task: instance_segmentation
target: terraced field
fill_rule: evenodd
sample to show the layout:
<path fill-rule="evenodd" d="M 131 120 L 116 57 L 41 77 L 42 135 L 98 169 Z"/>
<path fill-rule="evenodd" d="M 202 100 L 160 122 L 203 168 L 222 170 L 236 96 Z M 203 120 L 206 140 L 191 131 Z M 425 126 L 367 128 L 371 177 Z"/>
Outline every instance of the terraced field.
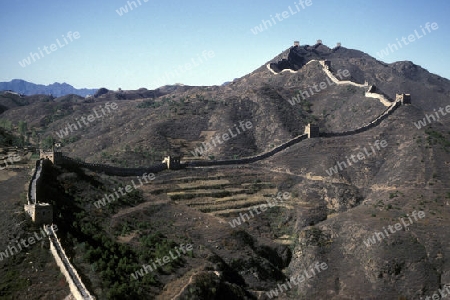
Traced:
<path fill-rule="evenodd" d="M 209 214 L 221 218 L 231 219 L 237 217 L 241 212 L 244 213 L 253 207 L 262 204 L 273 203 L 276 194 L 280 191 L 279 185 L 285 180 L 281 177 L 290 176 L 285 174 L 276 172 L 271 172 L 255 166 L 251 167 L 235 166 L 231 167 L 205 168 L 199 169 L 193 168 L 181 170 L 182 174 L 178 172 L 169 172 L 158 175 L 152 185 L 147 186 L 143 189 L 150 201 L 160 199 L 163 194 L 167 195 L 167 200 L 178 205 L 185 205 L 200 212 Z M 277 205 L 288 207 L 289 200 Z M 237 168 L 239 168 L 239 177 L 237 174 Z"/>
<path fill-rule="evenodd" d="M 295 235 L 292 229 L 297 219 L 298 212 L 296 208 L 299 200 L 296 196 L 282 202 L 278 201 L 276 206 L 270 206 L 263 214 L 259 208 L 257 213 L 252 208 L 268 202 L 274 203 L 274 199 L 278 192 L 292 191 L 285 183 L 295 176 L 271 169 L 264 165 L 255 164 L 243 166 L 227 166 L 196 169 L 192 168 L 185 169 L 178 172 L 164 172 L 157 176 L 153 184 L 144 186 L 144 197 L 151 203 L 160 203 L 161 201 L 178 206 L 179 213 L 173 217 L 182 217 L 184 221 L 192 220 L 199 223 L 204 230 L 212 230 L 213 234 L 208 231 L 204 233 L 205 244 L 217 240 L 217 234 L 222 235 L 227 230 L 236 230 L 234 220 L 241 219 L 243 227 L 252 236 L 257 236 L 274 242 L 279 245 L 291 245 L 294 241 Z M 197 212 L 208 215 L 208 217 L 202 218 Z M 244 220 L 240 213 L 248 215 Z M 133 210 L 140 210 L 136 206 Z M 173 216 L 167 216 L 168 220 Z M 252 211 L 253 215 L 248 211 Z"/>
<path fill-rule="evenodd" d="M 172 202 L 179 204 L 184 205 L 202 212 L 210 214 L 214 216 L 232 218 L 239 216 L 239 213 L 248 211 L 251 207 L 273 201 L 272 199 L 278 192 L 277 186 L 273 181 L 272 175 L 268 174 L 262 175 L 260 170 L 256 171 L 248 170 L 239 170 L 235 167 L 222 168 L 194 169 L 183 170 L 188 176 L 179 177 L 173 176 L 169 179 L 162 179 L 155 181 L 155 189 L 151 190 L 149 194 L 156 194 L 165 193 Z"/>

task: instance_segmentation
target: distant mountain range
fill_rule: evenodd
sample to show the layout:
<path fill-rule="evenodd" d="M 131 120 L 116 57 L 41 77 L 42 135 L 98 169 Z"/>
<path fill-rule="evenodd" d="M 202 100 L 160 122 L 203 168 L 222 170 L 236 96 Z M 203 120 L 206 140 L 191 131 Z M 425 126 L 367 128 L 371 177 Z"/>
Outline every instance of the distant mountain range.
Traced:
<path fill-rule="evenodd" d="M 58 97 L 70 94 L 75 94 L 84 97 L 88 95 L 93 95 L 98 89 L 88 89 L 84 88 L 80 89 L 77 89 L 70 85 L 66 83 L 60 83 L 56 82 L 52 84 L 48 85 L 36 84 L 19 79 L 14 79 L 9 82 L 0 82 L 0 91 L 9 90 L 22 94 L 26 95 L 45 94 L 51 94 L 55 97 Z"/>

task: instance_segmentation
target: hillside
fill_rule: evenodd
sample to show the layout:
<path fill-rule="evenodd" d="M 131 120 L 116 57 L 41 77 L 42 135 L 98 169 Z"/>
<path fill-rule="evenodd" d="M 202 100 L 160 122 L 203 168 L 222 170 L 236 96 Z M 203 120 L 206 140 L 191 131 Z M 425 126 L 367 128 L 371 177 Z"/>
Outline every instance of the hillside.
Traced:
<path fill-rule="evenodd" d="M 99 209 L 92 204 L 118 186 L 127 184 L 136 177 L 115 177 L 72 166 L 54 166 L 48 170 L 45 192 L 55 207 L 54 220 L 61 228 L 64 244 L 88 289 L 101 299 L 131 296 L 135 299 L 171 299 L 176 295 L 181 299 L 269 299 L 268 292 L 278 288 L 292 276 L 301 276 L 317 262 L 326 264 L 327 268 L 299 284 L 279 291 L 278 299 L 420 299 L 450 285 L 449 244 L 450 209 L 449 176 L 450 154 L 450 117 L 435 112 L 449 107 L 450 82 L 408 61 L 386 64 L 360 51 L 342 47 L 331 49 L 321 44 L 291 47 L 253 72 L 222 86 L 167 86 L 156 90 L 116 91 L 103 90 L 87 102 L 73 97 L 28 100 L 16 95 L 5 103 L 0 119 L 10 121 L 14 130 L 23 121 L 37 133 L 29 138 L 29 143 L 61 141 L 64 155 L 90 162 L 122 167 L 142 167 L 161 162 L 165 155 L 180 155 L 184 162 L 193 163 L 204 160 L 236 159 L 263 153 L 303 133 L 307 123 L 318 124 L 321 136 L 301 141 L 266 159 L 251 164 L 231 166 L 194 167 L 158 172 L 153 182 L 111 204 Z M 136 281 L 126 279 L 143 264 L 162 255 L 181 243 L 193 243 L 194 250 L 180 260 Z M 326 134 L 354 130 L 368 124 L 386 111 L 400 93 L 411 94 L 412 104 L 401 105 L 378 124 L 360 133 L 330 137 Z M 252 208 L 271 201 L 280 192 L 290 195 L 285 201 L 251 217 L 241 225 L 235 222 Z M 217 144 L 200 157 L 194 157 L 195 149 L 228 132 L 234 132 L 228 140 Z M 325 69 L 339 78 L 356 84 L 331 84 Z M 387 104 L 366 94 L 370 88 L 386 98 Z M 387 230 L 401 221 L 410 220 L 410 227 L 403 225 L 388 235 Z M 367 244 L 376 232 L 386 235 Z M 115 257 L 115 253 L 126 254 L 127 262 Z M 4 295 L 14 295 L 14 290 L 4 287 Z M 424 217 L 414 219 L 413 213 L 423 212 Z M 19 184 L 26 184 L 26 176 L 22 173 Z M 329 60 L 328 69 L 318 61 Z M 62 285 L 57 292 L 67 292 Z"/>

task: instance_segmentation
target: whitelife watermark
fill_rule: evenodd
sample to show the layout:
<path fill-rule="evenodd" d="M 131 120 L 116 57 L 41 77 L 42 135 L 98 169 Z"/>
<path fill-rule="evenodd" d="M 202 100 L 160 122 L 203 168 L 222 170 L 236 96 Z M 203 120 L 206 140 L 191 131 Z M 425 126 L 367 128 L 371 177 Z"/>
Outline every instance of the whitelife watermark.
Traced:
<path fill-rule="evenodd" d="M 21 160 L 21 156 L 16 154 L 12 155 L 13 154 L 8 154 L 7 158 L 4 158 L 3 161 L 0 161 L 0 170 L 4 170 L 5 169 L 9 166 L 15 165 L 14 164 L 14 162 L 18 162 Z"/>
<path fill-rule="evenodd" d="M 431 296 L 426 296 L 426 298 L 424 298 L 420 297 L 421 300 L 438 300 L 448 297 L 446 296 L 450 296 L 450 286 L 446 285 L 442 289 L 438 289 L 438 291 Z M 446 290 L 448 294 L 445 294 L 445 292 Z"/>
<path fill-rule="evenodd" d="M 18 244 L 15 246 L 8 246 L 6 250 L 4 252 L 0 252 L 0 261 L 16 254 L 23 250 L 22 245 L 26 248 L 36 243 L 36 239 L 38 242 L 39 241 L 46 237 L 51 235 L 47 233 L 48 228 L 51 227 L 55 233 L 58 229 L 57 227 L 54 223 L 53 225 L 46 225 L 45 228 L 41 228 L 40 232 L 42 236 L 39 236 L 37 232 L 34 232 L 34 236 L 37 238 L 32 237 L 28 237 L 28 239 L 21 239 L 19 244 L 19 241 L 15 242 Z M 28 242 L 30 244 L 27 244 L 27 240 Z M 8 252 L 9 249 L 9 254 Z"/>
<path fill-rule="evenodd" d="M 93 114 L 89 114 L 87 117 L 83 116 L 79 119 L 75 119 L 76 123 L 70 123 L 72 124 L 67 123 L 67 126 L 63 129 L 58 132 L 56 132 L 56 135 L 61 139 L 68 136 L 69 134 L 69 129 L 71 134 L 72 133 L 77 130 L 81 129 L 83 126 L 81 122 L 80 124 L 80 120 L 83 122 L 84 126 L 88 126 L 88 125 L 96 120 L 103 118 L 105 116 L 118 108 L 118 107 L 117 103 L 113 102 L 112 103 L 106 102 L 105 106 L 99 108 L 101 112 L 101 114 L 100 115 L 94 107 L 93 112 Z"/>
<path fill-rule="evenodd" d="M 215 54 L 213 50 L 204 50 L 201 54 L 197 54 L 197 56 L 190 59 L 189 61 L 170 70 L 165 72 L 164 75 L 159 78 L 153 84 L 153 86 L 158 87 L 162 86 L 165 83 L 170 79 L 174 79 L 191 70 L 205 63 L 210 59 L 214 58 Z"/>
<path fill-rule="evenodd" d="M 42 50 L 39 46 L 38 49 L 38 53 L 34 52 L 30 52 L 30 55 L 22 60 L 23 61 L 19 61 L 19 65 L 23 68 L 24 68 L 29 65 L 31 65 L 31 63 L 41 59 L 45 56 L 43 52 L 43 49 L 47 56 L 48 55 L 69 44 L 68 40 L 71 42 L 80 38 L 80 32 L 76 31 L 72 33 L 72 31 L 69 31 L 66 35 L 62 35 L 64 43 L 62 43 L 59 39 L 59 38 L 56 39 L 56 43 L 52 43 L 49 47 L 45 45 Z"/>
<path fill-rule="evenodd" d="M 371 149 L 371 150 L 370 154 L 365 146 L 362 151 L 358 152 L 355 156 L 355 154 L 351 154 L 349 160 L 348 156 L 345 156 L 346 160 L 346 161 L 337 162 L 337 164 L 325 171 L 330 177 L 334 174 L 336 174 L 346 168 L 347 168 L 353 164 L 350 162 L 350 158 L 354 162 L 352 163 L 357 163 L 362 160 L 363 160 L 367 157 L 369 157 L 376 154 L 374 147 L 379 151 L 382 149 L 380 148 L 384 148 L 389 144 L 384 140 L 376 140 L 373 147 L 370 142 L 369 144 Z"/>
<path fill-rule="evenodd" d="M 303 271 L 305 275 L 304 276 L 301 272 L 298 276 L 291 276 L 289 280 L 287 280 L 285 284 L 279 284 L 278 283 L 277 288 L 273 289 L 268 292 L 266 292 L 266 295 L 271 299 L 275 297 L 278 297 L 280 293 L 286 292 L 290 289 L 292 289 L 292 287 L 291 282 L 295 286 L 301 283 L 306 281 L 319 274 L 320 272 L 328 269 L 328 265 L 324 262 L 320 263 L 315 261 L 314 268 L 312 264 L 310 267 L 310 274 L 308 274 L 307 269 Z M 317 274 L 316 273 L 317 270 Z"/>
<path fill-rule="evenodd" d="M 161 267 L 168 263 L 177 259 L 181 257 L 181 253 L 177 250 L 181 250 L 181 252 L 185 255 L 193 250 L 193 244 L 188 244 L 187 243 L 185 247 L 183 243 L 179 247 L 175 247 L 175 251 L 177 255 L 174 255 L 171 250 L 169 253 L 170 255 L 165 256 L 162 258 L 156 258 L 155 261 L 151 260 L 150 265 L 146 264 L 143 264 L 141 269 L 137 271 L 136 271 L 130 276 L 136 281 L 139 277 L 143 277 L 150 272 L 156 271 L 155 270 L 159 267 Z M 157 263 L 158 265 L 155 264 Z"/>
<path fill-rule="evenodd" d="M 312 86 L 308 86 L 309 90 L 309 94 L 308 91 L 301 91 L 300 89 L 300 93 L 295 97 L 293 97 L 287 101 L 293 106 L 297 103 L 300 103 L 301 100 L 305 100 L 315 94 L 314 93 L 312 89 L 313 87 L 317 94 L 318 93 L 330 86 L 337 84 L 334 82 L 327 76 L 326 78 L 326 82 L 320 82 L 319 85 L 315 84 L 311 87 Z M 341 80 L 342 80 L 342 76 L 346 77 L 350 76 L 350 73 L 346 68 L 343 72 L 340 68 L 337 72 L 336 76 Z M 317 88 L 320 87 L 320 90 Z"/>
<path fill-rule="evenodd" d="M 137 176 L 140 184 L 138 185 L 135 184 L 134 180 L 131 180 L 131 185 L 126 185 L 125 188 L 120 187 L 116 190 L 114 187 L 114 192 L 110 194 L 105 193 L 103 198 L 102 199 L 95 202 L 94 201 L 94 206 L 98 209 L 108 204 L 118 200 L 121 196 L 124 196 L 129 193 L 140 188 L 141 187 L 146 183 L 148 183 L 156 178 L 154 173 L 145 173 L 141 176 L 143 177 Z M 141 179 L 142 179 L 146 182 L 144 184 Z"/>
<path fill-rule="evenodd" d="M 406 39 L 406 37 L 402 36 L 400 40 L 396 38 L 397 43 L 392 44 L 388 43 L 388 46 L 384 49 L 383 49 L 379 52 L 376 53 L 379 58 L 382 59 L 395 51 L 398 51 L 400 47 L 401 48 L 403 47 L 401 42 L 399 41 L 401 40 L 402 41 L 404 46 L 406 46 L 415 41 L 422 38 L 422 37 L 427 35 L 427 32 L 429 33 L 433 32 L 430 30 L 436 30 L 439 28 L 437 23 L 435 22 L 432 23 L 428 22 L 424 25 L 427 30 L 427 31 L 421 26 L 420 27 L 423 34 L 424 35 L 420 35 L 416 28 L 416 31 L 415 29 L 413 34 L 409 34 Z"/>
<path fill-rule="evenodd" d="M 211 143 L 206 142 L 202 142 L 202 146 L 198 147 L 196 147 L 193 152 L 192 150 L 191 152 L 193 156 L 198 157 L 203 155 L 210 151 L 215 147 L 216 147 L 220 144 L 223 144 L 223 142 L 227 141 L 231 138 L 237 137 L 240 134 L 253 127 L 253 125 L 251 121 L 246 121 L 244 124 L 244 121 L 239 121 L 239 127 L 235 124 L 233 125 L 235 130 L 235 134 L 233 134 L 233 128 L 228 128 L 228 129 L 225 133 L 221 134 L 217 134 L 213 137 L 212 137 L 210 141 Z M 240 126 L 241 130 L 238 130 Z M 222 137 L 223 141 L 220 141 Z"/>
<path fill-rule="evenodd" d="M 419 129 L 426 126 L 427 125 L 432 123 L 432 121 L 435 122 L 441 119 L 437 111 L 434 108 L 434 113 L 436 116 L 436 117 L 432 114 L 428 115 L 427 113 L 425 116 L 426 117 L 422 119 L 417 122 L 413 122 L 415 126 Z M 441 107 L 437 110 L 441 113 L 442 116 L 446 116 L 448 112 L 449 114 L 450 112 L 450 105 L 447 105 L 445 108 L 446 113 L 443 107 Z"/>
<path fill-rule="evenodd" d="M 386 235 L 386 236 L 381 232 L 375 232 L 375 234 L 371 237 L 366 240 L 364 240 L 364 245 L 365 243 L 366 247 L 370 247 L 371 245 L 375 245 L 377 241 L 380 242 L 385 238 L 389 236 L 389 234 L 385 227 L 383 227 L 383 230 Z M 400 217 L 401 223 L 397 223 L 393 225 L 395 226 L 389 225 L 388 228 L 390 233 L 392 234 L 403 229 L 402 224 L 403 224 L 405 230 L 407 230 L 409 226 L 410 226 L 414 223 L 408 213 L 407 216 L 410 223 L 405 223 L 404 219 Z M 415 221 L 418 221 L 418 217 L 421 219 L 425 217 L 425 212 L 423 211 L 418 211 L 420 212 L 413 211 L 411 215 L 412 215 Z"/>
<path fill-rule="evenodd" d="M 287 7 L 289 8 L 281 13 L 276 13 L 274 19 L 273 15 L 270 15 L 270 20 L 262 20 L 260 24 L 251 29 L 251 32 L 255 35 L 264 31 L 277 24 L 275 18 L 280 22 L 300 12 L 308 7 L 312 5 L 312 0 L 299 0 L 298 2 L 294 2 L 295 9 L 294 7 L 294 9 L 290 6 Z"/>
<path fill-rule="evenodd" d="M 270 208 L 277 206 L 280 204 L 278 202 L 282 203 L 285 199 L 286 200 L 290 199 L 291 195 L 289 192 L 278 192 L 277 197 L 272 198 L 273 202 L 266 200 L 267 204 L 262 204 L 253 206 L 248 209 L 251 216 L 251 217 L 246 213 L 242 214 L 241 212 L 239 217 L 234 219 L 230 222 L 229 223 L 232 228 L 234 228 L 248 221 L 250 221 L 251 218 L 255 218 L 253 211 L 258 215 Z M 257 211 L 259 207 L 260 211 Z M 242 218 L 242 222 L 241 224 L 241 220 Z"/>
<path fill-rule="evenodd" d="M 120 16 L 122 16 L 135 8 L 142 6 L 141 0 L 136 0 L 136 1 L 127 1 L 127 4 L 122 7 L 121 7 L 118 9 L 116 9 L 117 14 Z M 146 3 L 150 0 L 142 0 L 142 2 Z M 139 6 L 137 5 L 138 2 Z M 137 1 L 137 3 L 135 2 Z"/>

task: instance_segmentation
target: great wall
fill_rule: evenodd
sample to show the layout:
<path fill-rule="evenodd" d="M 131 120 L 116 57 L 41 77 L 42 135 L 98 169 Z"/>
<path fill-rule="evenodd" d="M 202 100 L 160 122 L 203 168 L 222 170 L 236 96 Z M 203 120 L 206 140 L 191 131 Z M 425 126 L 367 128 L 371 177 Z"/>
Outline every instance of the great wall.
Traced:
<path fill-rule="evenodd" d="M 141 175 L 145 173 L 156 173 L 167 169 L 167 164 L 165 163 L 156 164 L 148 167 L 136 168 L 122 168 L 101 164 L 94 164 L 83 162 L 84 161 L 75 160 L 67 156 L 61 155 L 59 160 L 57 160 L 57 164 L 66 165 L 78 165 L 76 166 L 87 168 L 95 172 L 102 172 L 107 175 L 114 176 L 126 176 Z"/>
<path fill-rule="evenodd" d="M 378 125 L 401 105 L 411 103 L 411 98 L 409 94 L 397 94 L 394 102 L 389 101 L 384 95 L 375 92 L 375 86 L 369 86 L 368 83 L 360 84 L 349 81 L 340 81 L 332 74 L 330 62 L 326 60 L 322 61 L 312 60 L 306 63 L 319 62 L 327 76 L 338 85 L 350 85 L 360 87 L 369 87 L 364 96 L 378 99 L 388 108 L 375 119 L 359 128 L 343 132 L 319 132 L 318 126 L 307 124 L 304 134 L 297 136 L 267 152 L 253 156 L 238 159 L 226 160 L 194 161 L 182 163 L 178 157 L 167 156 L 161 163 L 147 167 L 137 168 L 122 168 L 101 164 L 91 164 L 62 155 L 59 144 L 55 144 L 52 150 L 40 150 L 40 159 L 36 161 L 36 165 L 28 189 L 27 198 L 28 204 L 24 205 L 24 210 L 29 214 L 33 221 L 39 224 L 53 224 L 53 211 L 52 206 L 40 197 L 38 190 L 42 183 L 41 173 L 47 165 L 75 166 L 86 168 L 98 173 L 102 172 L 112 176 L 126 176 L 141 175 L 145 173 L 156 173 L 165 170 L 177 170 L 183 168 L 195 168 L 253 163 L 268 158 L 305 139 L 321 137 L 326 138 L 353 135 L 366 131 Z M 44 226 L 49 235 L 50 247 L 51 252 L 67 281 L 74 299 L 95 299 L 86 288 L 74 267 L 71 264 L 55 232 Z M 280 74 L 275 72 L 267 65 L 272 74 Z M 294 70 L 287 70 L 293 73 L 299 72 Z"/>
<path fill-rule="evenodd" d="M 70 290 L 72 295 L 78 300 L 87 299 L 85 300 L 96 299 L 89 292 L 83 283 L 75 268 L 71 264 L 52 226 L 49 226 L 47 232 L 49 234 L 50 246 L 50 250 L 54 258 L 62 273 L 65 277 L 69 285 Z"/>
<path fill-rule="evenodd" d="M 334 137 L 350 135 L 360 133 L 368 130 L 376 126 L 396 110 L 402 104 L 411 104 L 411 99 L 409 94 L 397 94 L 394 102 L 390 102 L 384 95 L 376 93 L 375 92 L 376 87 L 373 85 L 369 86 L 367 82 L 364 84 L 360 84 L 349 81 L 339 81 L 331 72 L 331 65 L 329 61 L 323 60 L 324 61 L 311 60 L 306 65 L 312 62 L 319 62 L 325 72 L 333 82 L 339 85 L 351 85 L 359 87 L 370 87 L 365 94 L 366 97 L 379 99 L 382 104 L 389 107 L 375 119 L 368 123 L 356 129 L 343 132 L 326 132 L 320 133 L 318 127 L 311 124 L 307 124 L 304 135 L 299 135 L 267 152 L 258 155 L 240 159 L 226 160 L 197 161 L 186 164 L 187 167 L 216 166 L 222 165 L 243 164 L 251 163 L 270 157 L 283 150 L 307 138 L 320 137 Z M 270 68 L 270 63 L 266 67 L 274 74 L 278 74 Z M 299 71 L 289 70 L 293 73 L 295 73 Z"/>
<path fill-rule="evenodd" d="M 44 167 L 44 160 L 43 158 L 36 161 L 36 166 L 34 170 L 32 178 L 29 185 L 27 196 L 28 200 L 28 204 L 24 205 L 24 209 L 31 217 L 33 221 L 44 226 L 44 229 L 48 236 L 50 244 L 50 250 L 56 262 L 69 285 L 70 290 L 73 297 L 78 300 L 91 300 L 95 299 L 87 290 L 77 272 L 68 259 L 62 246 L 60 243 L 56 233 L 51 225 L 53 221 L 53 212 L 51 204 L 39 201 L 38 194 L 38 187 L 42 184 L 41 179 L 41 174 Z"/>

